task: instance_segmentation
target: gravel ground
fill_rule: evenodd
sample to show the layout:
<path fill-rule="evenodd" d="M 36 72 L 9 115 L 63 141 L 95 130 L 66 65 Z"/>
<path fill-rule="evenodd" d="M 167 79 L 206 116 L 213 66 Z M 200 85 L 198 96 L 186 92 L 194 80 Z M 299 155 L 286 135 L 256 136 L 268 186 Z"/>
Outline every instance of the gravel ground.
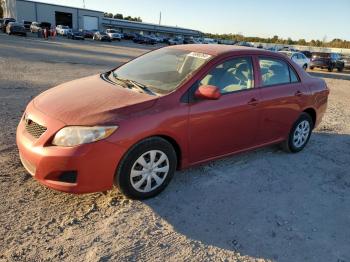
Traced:
<path fill-rule="evenodd" d="M 0 261 L 165 261 L 318 261 L 337 262 L 350 261 L 350 87 L 349 74 L 330 74 L 325 71 L 313 72 L 315 76 L 324 77 L 331 90 L 328 110 L 322 123 L 315 131 L 308 146 L 300 154 L 286 154 L 275 146 L 227 158 L 177 173 L 168 188 L 158 197 L 145 201 L 134 201 L 126 199 L 115 189 L 107 192 L 84 195 L 71 195 L 53 191 L 40 185 L 27 174 L 20 163 L 15 143 L 16 126 L 27 103 L 37 94 L 60 83 L 73 79 L 102 72 L 151 48 L 124 42 L 108 44 L 62 40 L 48 42 L 30 38 L 10 37 L 0 33 L 0 246 Z"/>

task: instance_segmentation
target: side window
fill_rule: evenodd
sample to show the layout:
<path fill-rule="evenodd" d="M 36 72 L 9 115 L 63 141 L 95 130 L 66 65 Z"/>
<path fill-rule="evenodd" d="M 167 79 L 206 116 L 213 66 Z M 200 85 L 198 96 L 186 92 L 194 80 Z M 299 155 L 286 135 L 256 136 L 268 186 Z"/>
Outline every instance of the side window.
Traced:
<path fill-rule="evenodd" d="M 278 59 L 268 58 L 260 58 L 259 60 L 262 82 L 263 86 L 269 86 L 273 85 L 286 84 L 290 83 L 299 82 L 299 79 L 296 73 L 287 63 L 283 61 Z"/>
<path fill-rule="evenodd" d="M 299 82 L 299 79 L 295 71 L 290 67 L 289 66 L 290 76 L 290 82 L 293 83 Z"/>
<path fill-rule="evenodd" d="M 200 85 L 213 85 L 219 88 L 222 94 L 253 88 L 254 86 L 254 78 L 252 62 L 250 58 L 236 58 L 227 61 L 217 66 L 213 69 L 200 81 Z"/>

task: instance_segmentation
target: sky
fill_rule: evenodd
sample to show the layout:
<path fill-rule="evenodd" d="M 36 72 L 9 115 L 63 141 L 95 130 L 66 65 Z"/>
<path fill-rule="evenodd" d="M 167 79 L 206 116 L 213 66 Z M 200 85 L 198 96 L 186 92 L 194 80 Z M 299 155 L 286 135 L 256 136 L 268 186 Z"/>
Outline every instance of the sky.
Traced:
<path fill-rule="evenodd" d="M 350 0 L 268 0 L 147 0 L 85 0 L 86 8 L 115 14 L 119 13 L 132 16 L 141 17 L 144 22 L 159 23 L 159 13 L 162 13 L 162 24 L 182 27 L 199 30 L 206 33 L 223 33 L 242 34 L 246 36 L 272 37 L 277 34 L 280 38 L 304 39 L 308 40 L 315 39 L 330 41 L 335 38 L 350 40 Z M 36 1 L 79 7 L 83 7 L 83 0 L 38 0 Z"/>

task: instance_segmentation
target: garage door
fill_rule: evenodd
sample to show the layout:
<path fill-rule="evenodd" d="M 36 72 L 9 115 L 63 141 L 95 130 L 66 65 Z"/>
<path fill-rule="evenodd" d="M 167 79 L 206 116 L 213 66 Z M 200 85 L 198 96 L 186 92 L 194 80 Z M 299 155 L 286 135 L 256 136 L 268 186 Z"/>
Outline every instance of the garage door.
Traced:
<path fill-rule="evenodd" d="M 83 26 L 85 30 L 92 30 L 99 29 L 98 22 L 98 17 L 87 16 L 83 16 Z"/>

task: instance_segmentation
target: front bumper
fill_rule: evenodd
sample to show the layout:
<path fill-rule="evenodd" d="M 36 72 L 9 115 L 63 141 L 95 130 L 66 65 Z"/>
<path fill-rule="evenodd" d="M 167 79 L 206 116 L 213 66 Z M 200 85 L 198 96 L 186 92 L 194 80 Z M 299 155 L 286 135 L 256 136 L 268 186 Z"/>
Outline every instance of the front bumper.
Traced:
<path fill-rule="evenodd" d="M 29 118 L 38 123 L 48 128 L 38 139 L 33 138 L 25 129 L 25 123 L 22 118 L 17 129 L 17 144 L 21 160 L 23 165 L 32 176 L 41 183 L 53 189 L 70 193 L 88 193 L 108 190 L 112 188 L 116 169 L 120 160 L 126 151 L 124 148 L 104 140 L 92 143 L 74 147 L 64 147 L 54 146 L 50 144 L 54 134 L 60 129 L 66 125 L 58 120 L 49 119 L 49 117 L 34 108 L 32 102 L 28 107 L 26 112 Z M 62 181 L 62 174 L 75 174 L 76 178 L 73 182 Z"/>

